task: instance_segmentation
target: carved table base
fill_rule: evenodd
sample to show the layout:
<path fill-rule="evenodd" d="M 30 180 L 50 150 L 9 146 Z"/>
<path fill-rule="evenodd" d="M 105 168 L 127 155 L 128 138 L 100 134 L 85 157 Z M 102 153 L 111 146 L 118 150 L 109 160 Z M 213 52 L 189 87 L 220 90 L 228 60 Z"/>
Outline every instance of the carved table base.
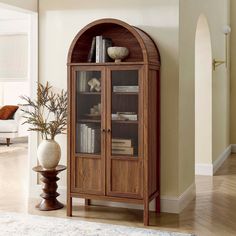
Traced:
<path fill-rule="evenodd" d="M 56 210 L 64 207 L 64 205 L 57 200 L 57 197 L 61 194 L 57 193 L 57 189 L 58 187 L 57 182 L 59 179 L 57 176 L 60 172 L 66 169 L 66 167 L 62 165 L 58 165 L 54 170 L 46 170 L 39 166 L 33 168 L 34 171 L 40 173 L 42 176 L 41 180 L 43 184 L 43 189 L 42 187 L 43 192 L 40 196 L 44 199 L 36 206 L 39 210 L 43 211 L 47 211 Z"/>

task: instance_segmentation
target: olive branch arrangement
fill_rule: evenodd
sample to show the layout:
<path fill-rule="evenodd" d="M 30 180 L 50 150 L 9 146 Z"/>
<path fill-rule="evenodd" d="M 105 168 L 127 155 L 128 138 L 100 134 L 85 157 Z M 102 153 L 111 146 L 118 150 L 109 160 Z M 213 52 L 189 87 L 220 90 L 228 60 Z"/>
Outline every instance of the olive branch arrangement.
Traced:
<path fill-rule="evenodd" d="M 28 131 L 35 131 L 40 132 L 42 139 L 49 139 L 54 140 L 55 136 L 59 134 L 63 134 L 66 129 L 67 121 L 67 92 L 63 90 L 59 93 L 53 93 L 51 85 L 50 87 L 48 81 L 45 86 L 40 83 L 38 84 L 37 93 L 37 99 L 33 100 L 27 96 L 20 96 L 26 102 L 22 105 L 30 109 L 21 109 L 24 113 L 23 117 L 27 120 L 22 124 L 30 124 Z"/>

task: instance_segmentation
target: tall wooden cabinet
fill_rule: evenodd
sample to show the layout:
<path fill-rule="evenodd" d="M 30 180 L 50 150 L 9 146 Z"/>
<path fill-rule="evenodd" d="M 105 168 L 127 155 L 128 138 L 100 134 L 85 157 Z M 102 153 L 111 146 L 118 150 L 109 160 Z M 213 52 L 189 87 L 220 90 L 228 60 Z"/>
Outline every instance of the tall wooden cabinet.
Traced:
<path fill-rule="evenodd" d="M 141 30 L 116 19 L 101 19 L 88 25 L 80 31 L 73 41 L 69 51 L 68 60 L 68 84 L 69 98 L 68 131 L 68 191 L 67 212 L 68 216 L 72 216 L 72 198 L 85 198 L 87 205 L 92 199 L 139 204 L 144 204 L 144 224 L 149 225 L 149 204 L 151 200 L 156 199 L 156 211 L 160 212 L 160 79 L 159 75 L 160 65 L 160 59 L 158 50 L 151 38 Z M 87 62 L 93 38 L 99 35 L 112 39 L 113 45 L 127 47 L 130 52 L 128 57 L 120 63 L 110 62 L 101 63 Z M 91 81 L 95 83 L 95 87 L 88 85 Z"/>

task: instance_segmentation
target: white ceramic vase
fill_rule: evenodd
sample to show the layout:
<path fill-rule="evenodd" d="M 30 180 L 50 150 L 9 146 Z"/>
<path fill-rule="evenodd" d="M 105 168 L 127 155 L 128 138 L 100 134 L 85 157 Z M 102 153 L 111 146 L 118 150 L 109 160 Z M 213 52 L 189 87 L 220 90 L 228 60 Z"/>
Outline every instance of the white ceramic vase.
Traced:
<path fill-rule="evenodd" d="M 54 140 L 43 140 L 38 147 L 37 154 L 40 165 L 45 169 L 54 169 L 58 164 L 60 160 L 61 156 L 61 149 L 58 143 Z"/>

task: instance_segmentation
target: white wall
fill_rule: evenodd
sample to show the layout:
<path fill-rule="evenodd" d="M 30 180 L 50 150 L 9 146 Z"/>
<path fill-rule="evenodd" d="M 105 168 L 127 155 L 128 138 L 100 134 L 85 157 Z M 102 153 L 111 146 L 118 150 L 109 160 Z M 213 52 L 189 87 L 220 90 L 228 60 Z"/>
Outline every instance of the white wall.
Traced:
<path fill-rule="evenodd" d="M 195 55 L 194 50 L 195 40 L 195 36 L 197 21 L 200 15 L 204 14 L 208 20 L 212 41 L 212 48 L 213 58 L 224 59 L 225 49 L 224 36 L 222 32 L 222 27 L 229 23 L 230 14 L 229 13 L 229 0 L 197 0 L 180 0 L 180 84 L 180 90 L 179 101 L 180 107 L 179 126 L 180 130 L 179 143 L 179 155 L 180 159 L 179 163 L 180 171 L 180 192 L 187 188 L 194 180 L 194 139 L 195 133 L 194 116 L 194 93 L 195 89 L 194 68 L 195 63 L 194 61 Z M 230 144 L 229 139 L 229 97 L 230 93 L 228 72 L 224 66 L 222 66 L 213 73 L 212 84 L 212 115 L 213 119 L 212 134 L 212 161 L 216 160 Z"/>
<path fill-rule="evenodd" d="M 20 96 L 25 95 L 29 96 L 30 94 L 29 85 L 29 81 L 25 81 L 21 82 L 0 82 L 0 106 L 7 105 L 15 105 L 22 104 L 22 100 L 21 100 Z"/>
<path fill-rule="evenodd" d="M 102 18 L 116 18 L 138 27 L 145 31 L 154 39 L 160 50 L 162 60 L 161 73 L 161 115 L 162 128 L 161 131 L 161 188 L 162 195 L 175 196 L 179 196 L 178 177 L 178 138 L 178 101 L 179 71 L 178 67 L 179 27 L 179 0 L 149 0 L 145 1 L 139 0 L 116 0 L 112 1 L 104 0 L 97 1 L 54 0 L 39 0 L 39 10 L 40 28 L 39 32 L 40 38 L 40 57 L 39 66 L 40 82 L 44 82 L 48 81 L 58 89 L 67 89 L 67 70 L 66 66 L 68 50 L 73 39 L 78 32 L 86 25 L 92 21 Z M 58 139 L 62 148 L 62 159 L 61 163 L 66 164 L 66 137 L 61 135 Z M 66 185 L 65 172 L 59 185 Z"/>
<path fill-rule="evenodd" d="M 13 6 L 24 9 L 31 11 L 37 12 L 38 6 L 38 0 L 0 0 L 0 3 L 6 4 L 12 6 Z"/>
<path fill-rule="evenodd" d="M 0 35 L 0 81 L 12 81 L 27 80 L 28 74 L 28 49 L 29 45 L 28 40 L 28 35 L 26 34 L 13 34 L 11 35 Z"/>
<path fill-rule="evenodd" d="M 11 10 L 10 9 L 6 10 L 1 8 L 0 11 L 1 16 L 0 17 L 0 106 L 11 104 L 18 104 L 21 102 L 19 98 L 20 95 L 29 95 L 29 83 L 28 79 L 29 66 L 29 62 L 28 58 L 29 54 L 29 41 L 30 17 L 26 14 Z"/>
<path fill-rule="evenodd" d="M 5 35 L 19 34 L 24 34 L 28 32 L 29 24 L 28 26 L 29 22 L 28 19 L 13 19 L 11 20 L 0 20 L 0 35 Z"/>

